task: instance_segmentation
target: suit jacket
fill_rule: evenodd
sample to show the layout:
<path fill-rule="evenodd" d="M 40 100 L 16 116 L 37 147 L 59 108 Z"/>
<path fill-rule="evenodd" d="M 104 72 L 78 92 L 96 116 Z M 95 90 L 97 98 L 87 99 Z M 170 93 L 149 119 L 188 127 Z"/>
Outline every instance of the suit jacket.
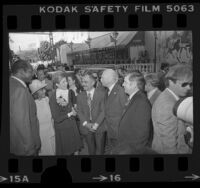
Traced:
<path fill-rule="evenodd" d="M 119 141 L 118 139 L 119 144 L 124 143 L 128 143 L 135 147 L 135 148 L 139 149 L 143 148 L 148 147 L 151 145 L 152 133 L 151 135 L 152 130 L 151 111 L 151 105 L 149 101 L 144 93 L 140 91 L 138 91 L 132 98 L 129 103 L 126 109 L 121 118 L 119 128 Z"/>
<path fill-rule="evenodd" d="M 162 92 L 158 89 L 157 89 L 154 94 L 149 98 L 151 99 L 149 99 L 152 106 L 153 106 L 153 105 L 155 101 L 161 93 Z"/>
<path fill-rule="evenodd" d="M 173 113 L 173 108 L 176 102 L 176 100 L 174 96 L 167 90 L 169 89 L 165 89 L 160 95 L 155 102 L 152 109 L 152 117 L 154 129 L 154 137 L 153 139 L 152 148 L 159 153 L 166 154 L 173 154 L 186 153 L 190 152 L 188 147 L 185 143 L 184 136 L 185 130 L 186 132 L 186 127 L 183 121 L 178 119 Z"/>
<path fill-rule="evenodd" d="M 99 128 L 98 126 L 96 133 L 104 132 L 105 130 L 104 122 L 105 114 L 105 109 L 104 105 L 105 97 L 105 92 L 101 91 L 103 90 L 95 89 L 92 101 L 91 108 L 92 122 L 90 123 L 97 123 L 99 124 Z M 83 126 L 83 124 L 85 121 L 90 122 L 90 114 L 89 107 L 87 101 L 87 95 L 86 91 L 82 91 L 77 97 L 77 108 L 78 116 L 80 120 L 80 132 L 83 134 L 87 134 L 89 133 L 88 129 Z"/>
<path fill-rule="evenodd" d="M 116 84 L 115 84 L 109 96 L 106 97 L 105 104 L 105 123 L 107 131 L 108 137 L 110 138 L 117 139 L 118 133 L 119 123 L 124 110 L 127 99 L 128 98 L 124 91 L 124 90 L 120 85 Z"/>
<path fill-rule="evenodd" d="M 35 155 L 38 149 L 40 149 L 41 143 L 40 137 L 39 134 L 39 123 L 37 117 L 36 105 L 34 100 L 28 89 L 29 88 L 24 87 L 19 81 L 13 78 L 10 78 L 10 151 L 12 154 L 19 155 L 27 156 L 28 155 Z"/>

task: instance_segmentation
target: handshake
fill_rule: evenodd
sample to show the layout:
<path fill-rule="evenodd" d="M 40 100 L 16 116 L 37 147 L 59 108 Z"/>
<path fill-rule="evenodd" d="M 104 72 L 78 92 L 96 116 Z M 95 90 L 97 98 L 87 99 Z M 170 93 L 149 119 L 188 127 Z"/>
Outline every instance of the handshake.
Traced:
<path fill-rule="evenodd" d="M 89 128 L 89 131 L 94 132 L 97 130 L 98 124 L 94 123 L 88 123 L 84 125 L 88 130 Z"/>

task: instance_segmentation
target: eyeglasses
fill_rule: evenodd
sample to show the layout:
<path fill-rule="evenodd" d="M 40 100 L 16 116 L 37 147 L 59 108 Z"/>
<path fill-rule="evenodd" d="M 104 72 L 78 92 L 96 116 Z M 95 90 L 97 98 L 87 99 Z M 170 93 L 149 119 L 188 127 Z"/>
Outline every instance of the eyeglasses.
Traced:
<path fill-rule="evenodd" d="M 185 82 L 181 84 L 181 87 L 185 87 L 189 85 L 191 88 L 193 84 L 192 82 L 188 83 L 190 82 Z"/>

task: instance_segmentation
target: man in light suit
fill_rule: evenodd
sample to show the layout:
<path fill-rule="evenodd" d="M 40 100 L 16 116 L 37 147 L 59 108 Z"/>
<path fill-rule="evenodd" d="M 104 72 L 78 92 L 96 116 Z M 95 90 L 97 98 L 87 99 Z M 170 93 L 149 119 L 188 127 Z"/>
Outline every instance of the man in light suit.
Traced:
<path fill-rule="evenodd" d="M 152 73 L 148 74 L 145 77 L 145 91 L 147 92 L 147 96 L 152 106 L 153 106 L 154 103 L 157 98 L 160 94 L 162 92 L 158 89 L 159 81 L 159 80 L 156 74 Z"/>
<path fill-rule="evenodd" d="M 78 114 L 80 121 L 80 131 L 85 137 L 89 152 L 90 155 L 99 155 L 104 153 L 105 145 L 105 128 L 104 124 L 105 112 L 104 108 L 105 92 L 103 92 L 103 90 L 98 89 L 94 89 L 95 79 L 92 74 L 93 73 L 88 72 L 84 75 L 83 79 L 82 84 L 85 91 L 80 93 L 77 97 L 77 108 Z"/>
<path fill-rule="evenodd" d="M 36 109 L 36 105 L 34 100 L 28 89 L 26 84 L 31 82 L 33 74 L 32 66 L 28 63 L 19 59 L 18 61 L 13 64 L 11 68 L 12 74 L 10 81 L 10 138 L 10 153 L 16 155 L 26 156 L 37 155 L 40 148 L 41 144 L 39 133 L 39 123 L 37 118 Z"/>
<path fill-rule="evenodd" d="M 149 101 L 143 91 L 144 85 L 145 83 L 144 78 L 142 74 L 138 72 L 132 72 L 134 73 L 130 73 L 125 77 L 123 85 L 125 91 L 129 96 L 128 101 L 129 101 L 119 123 L 119 130 L 118 145 L 123 145 L 124 143 L 132 145 L 133 149 L 134 147 L 136 152 L 137 151 L 143 150 L 143 148 L 149 147 L 151 144 L 151 138 L 152 140 L 151 133 L 152 129 L 151 114 L 151 105 Z"/>
<path fill-rule="evenodd" d="M 105 123 L 107 130 L 107 140 L 106 153 L 108 153 L 116 146 L 118 135 L 119 122 L 120 120 L 127 101 L 127 97 L 125 93 L 123 88 L 117 83 L 118 81 L 118 75 L 114 70 L 110 69 L 106 69 L 103 73 L 101 79 L 102 85 L 108 89 L 108 92 L 105 103 Z"/>
<path fill-rule="evenodd" d="M 186 144 L 184 139 L 184 135 L 186 132 L 186 124 L 181 120 L 176 117 L 173 113 L 173 107 L 180 97 L 186 96 L 190 88 L 192 81 L 192 71 L 190 67 L 184 66 L 172 66 L 166 76 L 166 78 L 168 81 L 168 85 L 166 89 L 162 92 L 155 102 L 152 109 L 152 116 L 154 131 L 154 136 L 153 140 L 152 147 L 156 152 L 163 154 L 186 154 L 190 152 L 189 148 Z"/>

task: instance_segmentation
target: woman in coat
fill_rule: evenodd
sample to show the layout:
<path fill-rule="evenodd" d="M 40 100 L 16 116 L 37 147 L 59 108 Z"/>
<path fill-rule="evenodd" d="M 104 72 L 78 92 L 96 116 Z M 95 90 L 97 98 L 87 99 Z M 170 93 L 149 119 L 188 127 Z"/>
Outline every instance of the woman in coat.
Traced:
<path fill-rule="evenodd" d="M 56 88 L 56 89 L 53 93 L 50 99 L 50 106 L 52 114 L 54 121 L 55 132 L 56 144 L 56 155 L 69 155 L 76 154 L 78 150 L 82 147 L 82 144 L 80 136 L 75 119 L 76 113 L 73 107 L 72 99 L 74 98 L 74 93 L 72 90 L 68 90 L 67 87 L 68 83 L 67 82 L 65 73 L 61 71 L 60 71 L 55 74 L 54 80 L 54 84 Z"/>

